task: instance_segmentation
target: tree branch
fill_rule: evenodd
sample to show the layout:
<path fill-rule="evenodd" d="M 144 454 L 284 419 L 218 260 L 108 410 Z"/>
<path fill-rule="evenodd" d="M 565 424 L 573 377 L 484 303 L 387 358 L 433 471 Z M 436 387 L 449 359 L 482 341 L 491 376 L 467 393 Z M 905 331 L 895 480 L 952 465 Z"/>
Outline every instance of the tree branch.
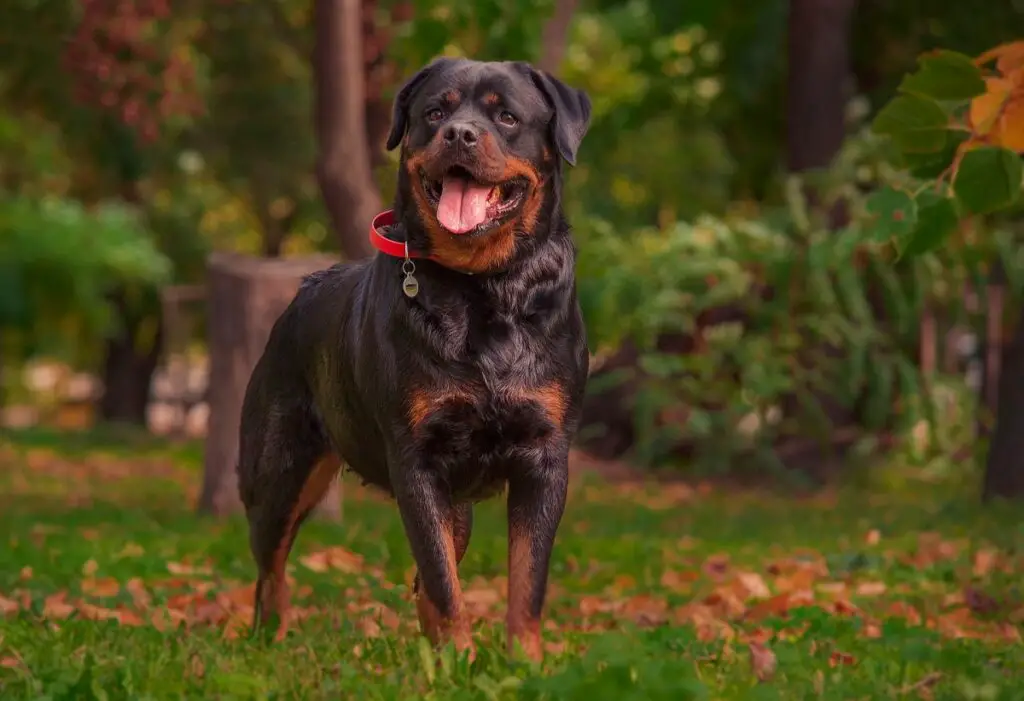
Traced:
<path fill-rule="evenodd" d="M 313 65 L 316 88 L 315 122 L 320 151 L 316 168 L 318 182 L 343 254 L 351 260 L 372 255 L 372 249 L 366 237 L 366 231 L 373 217 L 381 209 L 381 197 L 373 181 L 366 135 L 361 15 L 361 0 L 316 0 L 314 20 L 316 31 Z"/>

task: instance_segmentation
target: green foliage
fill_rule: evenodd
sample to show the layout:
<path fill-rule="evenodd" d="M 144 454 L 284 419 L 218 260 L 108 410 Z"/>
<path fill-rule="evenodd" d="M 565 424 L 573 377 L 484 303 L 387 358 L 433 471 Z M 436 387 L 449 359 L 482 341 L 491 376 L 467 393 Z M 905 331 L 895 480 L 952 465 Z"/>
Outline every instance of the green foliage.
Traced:
<path fill-rule="evenodd" d="M 627 340 L 641 352 L 641 365 L 593 381 L 591 391 L 599 395 L 608 383 L 623 382 L 638 389 L 634 408 L 638 460 L 663 463 L 676 443 L 694 444 L 707 470 L 736 464 L 734 458 L 750 454 L 772 463 L 769 447 L 795 434 L 825 440 L 835 428 L 826 408 L 837 402 L 870 429 L 908 427 L 933 418 L 934 406 L 917 368 L 919 321 L 926 305 L 957 317 L 963 314 L 961 289 L 984 276 L 982 263 L 1001 253 L 993 239 L 964 244 L 956 254 L 933 248 L 958 221 L 950 200 L 929 190 L 908 193 L 909 177 L 890 166 L 888 141 L 864 134 L 847 142 L 832 171 L 815 182 L 825 211 L 840 198 L 852 216 L 845 229 L 831 232 L 820 211 L 808 209 L 798 181 L 791 182 L 789 206 L 779 210 L 766 209 L 757 216 L 734 214 L 635 230 L 626 238 L 605 220 L 577 218 L 579 293 L 594 350 L 608 352 Z M 659 349 L 663 335 L 699 336 L 698 347 L 680 354 Z M 895 261 L 890 241 L 905 258 Z M 791 407 L 789 416 L 779 413 L 782 406 Z M 727 321 L 713 321 L 725 311 Z"/>
<path fill-rule="evenodd" d="M 928 153 L 940 150 L 946 144 L 948 120 L 947 114 L 939 104 L 931 98 L 914 94 L 906 94 L 898 97 L 883 108 L 875 119 L 874 128 L 877 133 L 889 135 L 905 153 Z"/>
<path fill-rule="evenodd" d="M 1022 181 L 1022 166 L 1020 156 L 1004 148 L 979 148 L 968 152 L 964 155 L 953 182 L 953 190 L 958 202 L 966 213 L 975 214 L 984 214 L 1007 208 L 1019 198 Z"/>
<path fill-rule="evenodd" d="M 105 203 L 91 209 L 67 199 L 0 196 L 0 278 L 5 286 L 0 301 L 0 326 L 7 330 L 18 329 L 24 342 L 36 348 L 72 351 L 82 338 L 102 334 L 111 322 L 106 294 L 119 284 L 158 284 L 169 278 L 170 263 L 154 246 L 136 212 L 116 203 Z"/>
<path fill-rule="evenodd" d="M 883 233 L 895 243 L 900 255 L 918 255 L 938 247 L 956 230 L 959 216 L 990 214 L 1010 208 L 1019 200 L 1024 172 L 1020 156 L 1012 150 L 1020 145 L 1016 134 L 1023 125 L 1020 116 L 1007 111 L 1015 95 L 999 78 L 986 77 L 981 62 L 953 51 L 938 51 L 920 56 L 918 71 L 906 76 L 898 87 L 901 94 L 883 107 L 872 124 L 875 132 L 889 136 L 898 151 L 897 159 L 912 177 L 905 179 L 903 192 L 888 190 L 872 195 L 877 207 L 890 207 L 902 198 L 901 225 Z M 915 226 L 906 226 L 907 200 L 915 200 L 919 215 Z M 1010 64 L 1009 74 L 1001 64 L 1000 70 L 1010 78 L 1020 72 Z"/>
<path fill-rule="evenodd" d="M 909 194 L 889 187 L 884 187 L 871 194 L 865 203 L 866 212 L 873 217 L 872 223 L 875 235 L 882 240 L 887 240 L 893 238 L 903 239 L 909 237 L 915 230 L 918 218 L 917 204 Z"/>
<path fill-rule="evenodd" d="M 898 88 L 900 92 L 935 100 L 957 102 L 965 101 L 985 92 L 986 86 L 977 67 L 970 57 L 951 51 L 938 51 L 923 55 L 919 59 L 920 67 L 918 71 L 905 77 Z"/>
<path fill-rule="evenodd" d="M 952 200 L 937 194 L 929 189 L 920 191 L 915 200 L 917 211 L 916 223 L 907 236 L 896 238 L 896 246 L 900 255 L 917 255 L 933 249 L 943 242 L 958 227 L 958 215 Z"/>

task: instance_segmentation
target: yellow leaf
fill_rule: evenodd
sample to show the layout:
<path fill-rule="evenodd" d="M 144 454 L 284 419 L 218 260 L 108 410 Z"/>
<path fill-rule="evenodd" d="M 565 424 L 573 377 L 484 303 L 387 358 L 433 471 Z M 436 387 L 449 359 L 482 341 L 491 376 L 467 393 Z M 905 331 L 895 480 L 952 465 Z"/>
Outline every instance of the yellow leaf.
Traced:
<path fill-rule="evenodd" d="M 1018 153 L 1024 153 L 1024 95 L 1017 94 L 1011 97 L 1005 105 L 992 135 L 996 144 Z"/>
<path fill-rule="evenodd" d="M 1013 86 L 1009 80 L 1002 78 L 985 78 L 987 88 L 986 92 L 972 100 L 969 113 L 970 124 L 976 135 L 988 135 L 997 122 L 1005 104 L 1010 96 Z"/>
<path fill-rule="evenodd" d="M 999 71 L 1007 76 L 1024 67 L 1024 41 L 1015 41 L 1002 44 L 980 55 L 976 60 L 977 65 L 984 65 L 994 60 Z"/>

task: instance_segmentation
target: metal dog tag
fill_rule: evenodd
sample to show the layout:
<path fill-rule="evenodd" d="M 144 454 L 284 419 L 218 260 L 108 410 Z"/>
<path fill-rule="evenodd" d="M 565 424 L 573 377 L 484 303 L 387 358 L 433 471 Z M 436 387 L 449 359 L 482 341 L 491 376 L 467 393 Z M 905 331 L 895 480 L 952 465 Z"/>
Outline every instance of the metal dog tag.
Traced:
<path fill-rule="evenodd" d="M 402 288 L 405 295 L 410 298 L 413 298 L 417 296 L 419 289 L 419 284 L 415 277 L 411 274 L 407 274 L 402 284 Z"/>
<path fill-rule="evenodd" d="M 405 295 L 409 298 L 413 298 L 417 296 L 419 289 L 419 284 L 417 280 L 414 276 L 415 269 L 415 265 L 408 256 L 408 250 L 406 244 L 406 257 L 402 265 L 402 271 L 405 276 L 402 283 L 402 288 Z"/>

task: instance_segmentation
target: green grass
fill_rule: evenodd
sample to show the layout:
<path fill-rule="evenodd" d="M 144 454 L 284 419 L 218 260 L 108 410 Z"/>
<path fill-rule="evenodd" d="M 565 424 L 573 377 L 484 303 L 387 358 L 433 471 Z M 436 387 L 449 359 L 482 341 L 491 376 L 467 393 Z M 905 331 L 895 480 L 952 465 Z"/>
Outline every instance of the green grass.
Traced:
<path fill-rule="evenodd" d="M 699 493 L 680 487 L 620 487 L 590 483 L 575 486 L 556 548 L 545 637 L 550 651 L 540 667 L 505 657 L 502 623 L 506 552 L 504 515 L 500 500 L 480 506 L 462 577 L 475 614 L 478 657 L 471 665 L 448 649 L 434 651 L 418 636 L 408 587 L 412 563 L 394 507 L 347 483 L 343 524 L 310 522 L 302 531 L 291 560 L 296 605 L 305 615 L 282 644 L 247 637 L 247 592 L 253 573 L 243 520 L 212 521 L 193 515 L 199 453 L 194 445 L 173 448 L 120 435 L 34 433 L 0 438 L 0 570 L 0 678 L 1 699 L 422 699 L 735 699 L 1024 698 L 1024 647 L 1020 642 L 1023 521 L 1009 506 L 989 510 L 923 489 L 913 497 L 843 493 L 793 501 L 762 493 Z M 309 568 L 301 558 L 335 547 L 360 555 L 343 569 Z M 750 640 L 764 644 L 775 658 L 774 676 L 760 683 L 751 665 Z M 93 619 L 118 610 L 127 622 Z"/>

